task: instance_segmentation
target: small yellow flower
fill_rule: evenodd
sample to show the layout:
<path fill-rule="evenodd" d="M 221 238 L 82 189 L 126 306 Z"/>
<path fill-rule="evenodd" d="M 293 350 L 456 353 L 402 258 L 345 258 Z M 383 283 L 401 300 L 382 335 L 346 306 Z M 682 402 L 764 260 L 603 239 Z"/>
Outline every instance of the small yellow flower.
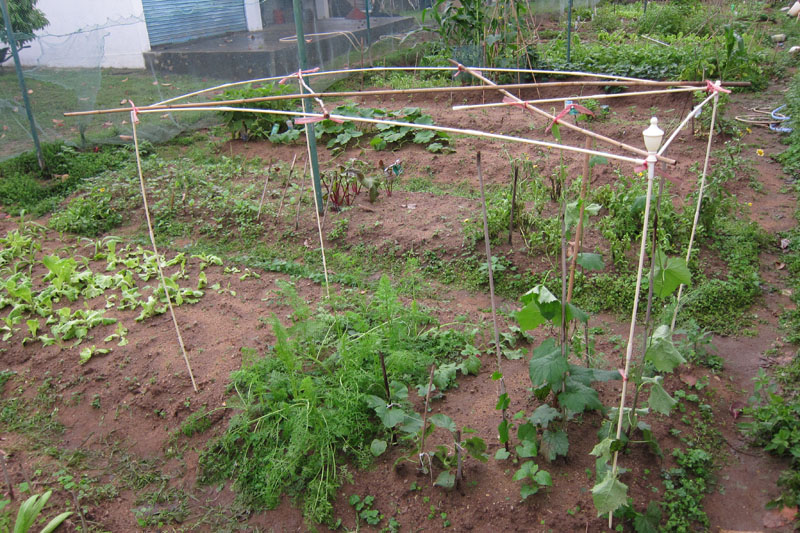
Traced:
<path fill-rule="evenodd" d="M 464 219 L 464 223 L 468 223 L 470 219 L 469 218 L 465 218 L 467 219 Z"/>
<path fill-rule="evenodd" d="M 752 207 L 752 202 L 747 202 L 748 207 Z"/>
<path fill-rule="evenodd" d="M 759 157 L 763 157 L 764 156 L 764 152 L 763 149 L 757 149 L 757 151 L 756 152 Z"/>
<path fill-rule="evenodd" d="M 748 127 L 745 128 L 747 133 L 750 134 L 748 133 L 752 133 L 752 130 Z"/>
<path fill-rule="evenodd" d="M 104 192 L 105 190 L 104 188 L 100 188 L 99 190 L 100 192 Z"/>

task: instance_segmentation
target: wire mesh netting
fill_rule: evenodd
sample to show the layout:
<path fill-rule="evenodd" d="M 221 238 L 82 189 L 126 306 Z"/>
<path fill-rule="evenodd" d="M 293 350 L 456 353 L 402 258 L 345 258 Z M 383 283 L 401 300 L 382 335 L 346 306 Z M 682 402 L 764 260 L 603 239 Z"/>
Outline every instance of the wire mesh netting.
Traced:
<path fill-rule="evenodd" d="M 99 144 L 128 142 L 131 134 L 130 117 L 124 113 L 64 118 L 63 112 L 153 104 L 201 89 L 236 81 L 285 75 L 298 69 L 295 11 L 292 0 L 135 0 L 119 3 L 76 2 L 72 9 L 55 0 L 39 0 L 35 5 L 50 22 L 34 34 L 21 35 L 25 28 L 17 30 L 24 79 L 39 139 L 44 143 L 61 141 L 84 148 Z M 445 9 L 432 0 L 302 0 L 297 10 L 305 36 L 308 66 L 328 70 L 359 66 L 435 64 L 417 44 L 441 38 L 428 30 L 432 17 L 423 15 L 424 9 Z M 15 66 L 2 33 L 0 41 L 0 160 L 33 149 L 32 135 Z M 218 113 L 164 113 L 143 121 L 138 135 L 151 142 L 163 142 L 187 130 L 209 126 L 220 121 Z M 485 66 L 486 46 L 465 45 L 454 47 L 455 58 L 466 65 Z M 532 12 L 563 13 L 567 0 L 544 1 L 528 4 Z M 326 75 L 310 82 L 315 90 L 322 90 L 338 79 Z M 222 96 L 222 89 L 203 96 L 209 99 Z M 15 3 L 23 0 L 9 0 L 13 11 Z M 528 66 L 517 61 L 512 67 Z"/>

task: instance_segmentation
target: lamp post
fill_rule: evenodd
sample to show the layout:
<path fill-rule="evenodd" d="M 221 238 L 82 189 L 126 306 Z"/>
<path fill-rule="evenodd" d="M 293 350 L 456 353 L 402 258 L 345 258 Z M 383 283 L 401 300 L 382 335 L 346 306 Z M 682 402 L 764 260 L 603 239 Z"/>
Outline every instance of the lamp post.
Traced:
<path fill-rule="evenodd" d="M 640 251 L 635 289 L 628 341 L 626 348 L 625 365 L 623 373 L 623 380 L 618 417 L 618 424 L 615 439 L 619 440 L 621 436 L 627 389 L 635 332 L 635 328 L 642 283 L 642 276 L 646 252 L 647 234 L 656 164 L 657 160 L 657 152 L 661 144 L 664 132 L 658 126 L 658 119 L 652 116 L 650 125 L 643 133 L 644 141 L 648 154 L 646 161 L 646 165 L 648 173 L 647 189 Z M 612 466 L 612 477 L 617 475 L 618 451 L 615 451 Z M 609 527 L 611 527 L 614 513 L 609 513 Z"/>

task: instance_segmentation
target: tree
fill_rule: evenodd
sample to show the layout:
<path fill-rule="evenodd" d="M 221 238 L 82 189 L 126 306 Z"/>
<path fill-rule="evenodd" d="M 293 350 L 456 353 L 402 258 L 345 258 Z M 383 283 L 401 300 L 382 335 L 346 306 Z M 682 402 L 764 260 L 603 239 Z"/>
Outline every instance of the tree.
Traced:
<path fill-rule="evenodd" d="M 34 32 L 47 26 L 49 22 L 43 12 L 35 7 L 38 0 L 8 0 L 8 8 L 10 15 L 10 19 L 14 34 L 15 41 L 18 49 L 24 48 L 26 43 L 35 38 Z M 10 43 L 5 27 L 5 22 L 0 11 L 0 45 Z M 0 46 L 0 64 L 10 58 L 10 51 L 9 47 Z"/>

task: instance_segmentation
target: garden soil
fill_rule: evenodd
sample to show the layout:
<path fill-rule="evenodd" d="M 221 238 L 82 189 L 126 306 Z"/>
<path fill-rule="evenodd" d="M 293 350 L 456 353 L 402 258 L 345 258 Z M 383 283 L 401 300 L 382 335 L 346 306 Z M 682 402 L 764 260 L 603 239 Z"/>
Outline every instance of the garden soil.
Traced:
<path fill-rule="evenodd" d="M 199 391 L 193 392 L 168 313 L 136 323 L 131 312 L 110 311 L 129 328 L 128 345 L 78 366 L 78 349 L 8 343 L 2 352 L 3 365 L 24 377 L 30 397 L 46 382 L 53 387 L 58 418 L 65 429 L 52 454 L 81 450 L 80 468 L 101 483 L 113 483 L 134 470 L 153 464 L 170 479 L 167 487 L 186 491 L 190 515 L 181 523 L 151 530 L 223 530 L 302 531 L 326 529 L 305 523 L 299 510 L 287 499 L 275 510 L 253 513 L 238 510 L 230 483 L 212 487 L 197 485 L 199 450 L 225 428 L 234 411 L 227 408 L 229 374 L 242 366 L 242 347 L 263 351 L 275 340 L 263 319 L 274 313 L 284 319 L 292 310 L 279 298 L 275 282 L 288 276 L 271 273 L 243 280 L 215 265 L 206 269 L 209 285 L 217 283 L 226 290 L 209 290 L 198 304 L 180 306 L 176 312 Z M 783 150 L 778 134 L 757 128 L 745 135 L 746 150 L 764 149 L 764 157 L 753 156 L 759 188 L 744 180 L 728 183 L 730 193 L 751 204 L 751 215 L 774 240 L 760 260 L 765 293 L 751 311 L 757 318 L 745 336 L 712 338 L 714 347 L 725 363 L 719 375 L 698 367 L 686 367 L 666 381 L 669 391 L 707 379 L 715 421 L 726 443 L 716 452 L 721 466 L 705 505 L 713 531 L 791 531 L 789 524 L 764 508 L 778 493 L 775 481 L 785 464 L 748 445 L 735 428 L 737 411 L 752 391 L 752 380 L 758 369 L 787 362 L 795 349 L 783 343 L 778 316 L 791 305 L 778 234 L 794 225 L 795 199 L 779 166 L 770 158 Z M 569 425 L 570 455 L 544 466 L 553 476 L 553 487 L 522 502 L 517 484 L 511 480 L 514 465 L 490 459 L 488 463 L 466 460 L 462 486 L 449 492 L 432 486 L 431 479 L 401 457 L 407 450 L 391 449 L 365 471 L 352 470 L 354 483 L 343 485 L 334 509 L 346 529 L 372 530 L 362 522 L 358 525 L 348 497 L 374 495 L 374 508 L 400 522 L 402 531 L 606 531 L 608 523 L 595 515 L 590 489 L 594 482 L 594 459 L 588 453 L 596 443 L 600 414 L 588 414 Z M 361 198 L 349 213 L 349 240 L 366 240 L 386 253 L 427 252 L 451 259 L 465 252 L 462 223 L 481 214 L 478 201 L 460 197 L 398 190 L 372 204 Z M 558 156 L 550 151 L 458 136 L 451 154 L 433 154 L 413 145 L 392 153 L 354 148 L 334 158 L 327 149 L 319 150 L 323 168 L 351 157 L 388 164 L 399 158 L 405 170 L 402 177 L 429 176 L 433 183 L 455 185 L 476 192 L 475 155 L 479 150 L 483 157 L 483 175 L 490 185 L 510 184 L 510 157 L 528 154 L 547 176 L 558 163 Z M 488 91 L 469 96 L 358 98 L 360 104 L 394 109 L 418 105 L 442 124 L 541 138 L 545 124 L 515 108 L 454 113 L 450 104 L 489 102 L 496 97 Z M 480 375 L 460 378 L 458 387 L 431 405 L 433 412 L 447 413 L 459 425 L 474 428 L 488 443 L 490 457 L 500 448 L 497 438 L 496 384 L 489 377 L 494 367 L 494 353 L 485 352 Z M 614 99 L 610 118 L 589 124 L 589 128 L 637 147 L 652 113 L 669 133 L 693 105 L 685 95 L 646 98 Z M 669 452 L 681 443 L 674 434 L 686 428 L 679 419 L 656 416 L 650 421 L 666 458 L 660 459 L 641 445 L 620 457 L 631 496 L 639 509 L 664 493 L 659 471 L 673 463 Z M 89 506 L 83 517 L 72 515 L 61 530 L 78 531 L 83 521 L 101 530 L 119 532 L 139 530 L 134 510 L 141 516 L 164 510 L 143 505 L 136 490 L 122 490 L 117 497 Z M 464 314 L 477 323 L 491 322 L 489 295 L 433 285 L 433 294 L 423 302 L 439 309 L 442 323 Z M 47 471 L 54 463 L 48 454 L 0 428 L 0 448 L 8 452 L 9 477 L 14 485 L 28 480 L 36 487 L 36 470 Z M 668 154 L 680 161 L 667 171 L 676 198 L 682 198 L 696 186 L 691 166 L 705 154 L 706 136 L 682 134 Z M 530 393 L 526 360 L 502 361 L 513 413 L 538 406 Z M 304 158 L 304 147 L 232 142 L 220 150 L 270 162 Z M 205 433 L 176 440 L 173 435 L 187 416 L 202 406 L 214 411 L 213 427 Z M 756 104 L 782 104 L 783 86 L 774 86 L 756 97 L 735 94 L 725 116 L 731 117 Z M 558 267 L 553 257 L 528 256 L 518 236 L 514 245 L 500 247 L 518 266 L 539 271 Z M 303 213 L 294 241 L 297 246 L 318 247 L 317 226 L 311 211 Z M 598 315 L 590 323 L 624 338 L 627 334 L 627 317 Z M 46 251 L 82 250 L 80 241 L 49 231 L 43 246 Z M 597 344 L 612 368 L 621 365 L 623 346 L 605 339 Z M 297 280 L 298 295 L 310 302 L 320 301 L 325 288 L 308 280 Z M 607 406 L 618 403 L 621 382 L 600 384 L 601 399 Z M 594 187 L 617 180 L 611 166 L 597 167 L 592 183 Z M 264 221 L 264 240 L 276 241 L 283 232 L 273 221 Z M 568 176 L 580 173 L 581 159 L 567 156 Z M 132 235 L 141 232 L 141 218 L 115 234 Z M 91 331 L 97 342 L 114 331 L 114 325 Z M 562 130 L 565 142 L 583 145 L 579 135 Z M 0 232 L 15 228 L 17 219 L 0 220 Z M 500 299 L 501 311 L 514 311 L 518 302 Z M 63 509 L 66 495 L 62 490 L 52 501 Z M 331 212 L 324 223 L 330 228 L 339 215 Z M 713 148 L 720 149 L 726 138 L 716 137 Z M 197 264 L 191 264 L 190 276 L 198 276 Z M 172 252 L 190 242 L 174 242 Z"/>

